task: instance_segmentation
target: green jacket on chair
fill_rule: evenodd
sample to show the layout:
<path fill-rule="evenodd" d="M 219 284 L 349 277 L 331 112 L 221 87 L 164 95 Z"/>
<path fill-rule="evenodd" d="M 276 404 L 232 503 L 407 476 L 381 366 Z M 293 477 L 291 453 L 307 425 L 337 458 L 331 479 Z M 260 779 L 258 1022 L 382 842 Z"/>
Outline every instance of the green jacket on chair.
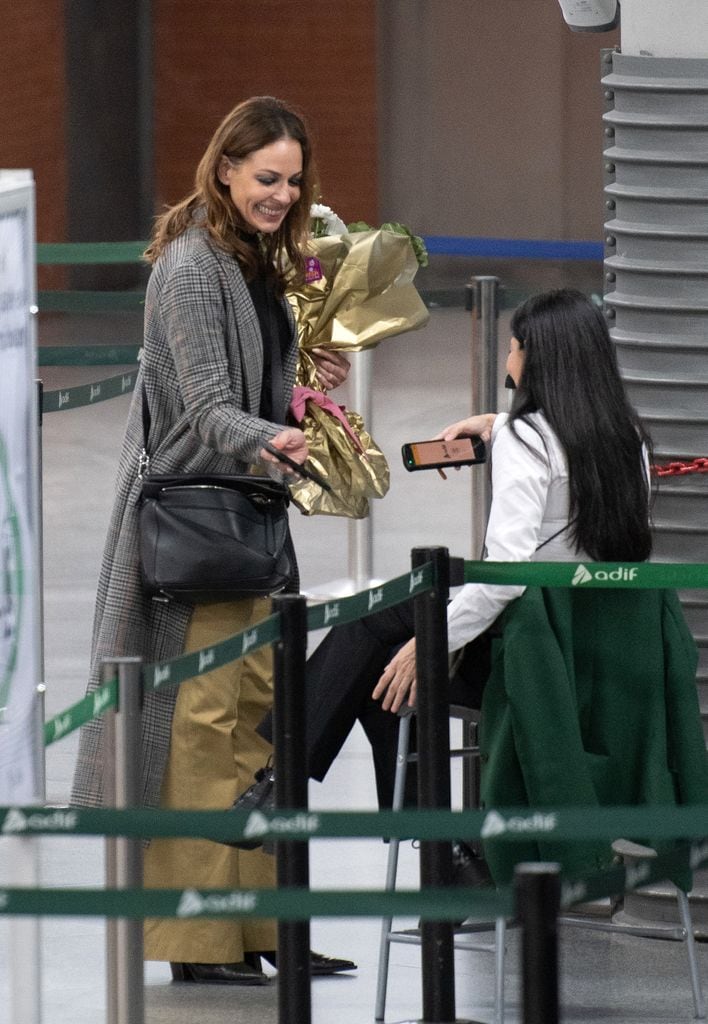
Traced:
<path fill-rule="evenodd" d="M 695 680 L 697 652 L 675 592 L 663 590 L 529 588 L 503 613 L 501 638 L 495 641 L 491 673 L 484 691 L 480 731 L 482 764 L 481 797 L 485 808 L 705 804 L 708 818 L 708 757 L 702 729 Z M 485 842 L 485 855 L 497 885 L 510 881 L 517 861 L 560 861 L 565 874 L 578 877 L 610 865 L 613 855 L 608 842 L 510 842 L 496 839 Z"/>

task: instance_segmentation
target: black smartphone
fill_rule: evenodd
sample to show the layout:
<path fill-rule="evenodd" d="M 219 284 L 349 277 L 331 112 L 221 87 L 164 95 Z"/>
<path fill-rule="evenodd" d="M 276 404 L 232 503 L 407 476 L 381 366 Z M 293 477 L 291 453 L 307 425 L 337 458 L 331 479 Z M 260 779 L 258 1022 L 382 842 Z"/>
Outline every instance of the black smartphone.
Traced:
<path fill-rule="evenodd" d="M 402 457 L 405 468 L 410 471 L 445 468 L 450 466 L 479 464 L 486 462 L 486 447 L 480 436 L 460 437 L 450 441 L 436 440 L 406 443 L 402 447 Z"/>
<path fill-rule="evenodd" d="M 287 465 L 294 470 L 302 477 L 311 480 L 320 486 L 325 491 L 331 493 L 332 489 L 328 482 L 317 473 L 309 469 L 303 464 L 298 463 L 271 444 L 267 442 L 262 445 L 262 447 L 281 462 Z"/>

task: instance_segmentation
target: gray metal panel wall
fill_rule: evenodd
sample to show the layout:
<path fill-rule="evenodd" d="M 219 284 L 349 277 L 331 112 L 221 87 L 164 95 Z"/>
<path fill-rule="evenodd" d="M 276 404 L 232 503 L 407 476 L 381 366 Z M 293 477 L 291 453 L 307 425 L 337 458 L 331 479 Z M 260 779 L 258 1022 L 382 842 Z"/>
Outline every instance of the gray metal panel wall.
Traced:
<path fill-rule="evenodd" d="M 608 219 L 605 225 L 605 302 L 611 333 L 631 399 L 654 439 L 655 461 L 686 460 L 708 455 L 708 60 L 635 57 L 609 51 L 603 55 L 603 84 L 605 100 L 605 196 Z M 655 560 L 676 562 L 708 562 L 708 475 L 662 478 L 654 507 Z M 699 692 L 705 718 L 708 714 L 708 593 L 693 590 L 682 595 L 684 609 L 700 649 Z"/>

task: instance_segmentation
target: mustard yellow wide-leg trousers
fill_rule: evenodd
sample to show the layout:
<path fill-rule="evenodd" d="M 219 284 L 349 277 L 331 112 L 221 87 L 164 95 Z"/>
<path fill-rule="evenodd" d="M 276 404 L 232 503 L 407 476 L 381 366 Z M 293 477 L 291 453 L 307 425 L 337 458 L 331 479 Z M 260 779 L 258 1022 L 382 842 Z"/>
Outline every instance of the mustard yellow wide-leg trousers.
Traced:
<path fill-rule="evenodd" d="M 272 749 L 254 730 L 272 703 L 272 657 L 269 645 L 242 659 L 180 684 L 172 727 L 170 752 L 161 791 L 161 807 L 173 809 L 226 809 L 252 781 L 255 770 L 264 765 Z M 258 850 L 242 851 L 210 841 L 186 839 L 155 839 L 147 846 L 144 864 L 144 885 L 151 888 L 220 888 L 227 889 L 275 887 L 275 858 Z M 235 963 L 243 961 L 244 951 L 275 950 L 277 931 L 274 920 L 197 918 L 192 920 L 148 919 L 145 923 L 145 959 L 194 963 Z M 195 607 L 185 643 L 185 652 L 207 647 L 269 616 L 270 600 L 258 598 Z"/>

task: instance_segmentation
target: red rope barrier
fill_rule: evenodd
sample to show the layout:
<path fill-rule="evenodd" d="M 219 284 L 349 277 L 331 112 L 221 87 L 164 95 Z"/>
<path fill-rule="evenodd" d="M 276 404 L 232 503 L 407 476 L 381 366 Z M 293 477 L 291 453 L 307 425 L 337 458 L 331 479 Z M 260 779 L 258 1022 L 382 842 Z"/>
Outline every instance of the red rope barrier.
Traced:
<path fill-rule="evenodd" d="M 708 473 L 708 458 L 704 457 L 699 457 L 690 462 L 675 461 L 661 465 L 652 465 L 651 470 L 652 474 L 658 477 L 671 476 L 682 476 L 697 473 Z"/>

